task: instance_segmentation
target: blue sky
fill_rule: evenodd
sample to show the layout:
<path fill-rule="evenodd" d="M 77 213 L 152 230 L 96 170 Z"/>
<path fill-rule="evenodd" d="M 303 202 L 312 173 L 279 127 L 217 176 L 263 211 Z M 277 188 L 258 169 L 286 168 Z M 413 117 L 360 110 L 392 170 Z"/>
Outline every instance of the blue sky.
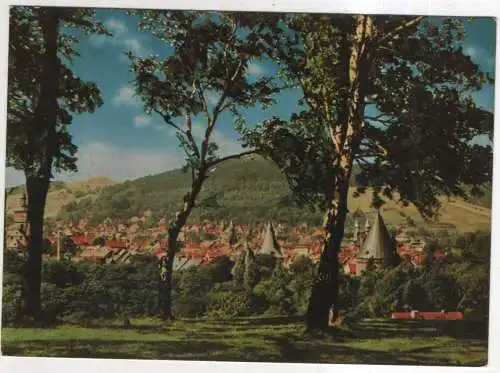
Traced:
<path fill-rule="evenodd" d="M 79 146 L 78 163 L 79 171 L 75 174 L 57 175 L 56 179 L 67 180 L 77 180 L 97 176 L 108 176 L 119 181 L 135 178 L 179 167 L 183 161 L 183 156 L 177 146 L 177 140 L 173 133 L 158 116 L 146 116 L 139 101 L 134 98 L 131 82 L 133 78 L 124 54 L 128 50 L 138 55 L 146 55 L 153 53 L 162 55 L 168 52 L 164 44 L 137 30 L 137 19 L 127 16 L 121 10 L 100 10 L 97 16 L 114 35 L 112 38 L 93 36 L 83 38 L 79 45 L 81 57 L 74 62 L 73 68 L 76 74 L 84 79 L 93 81 L 99 86 L 105 104 L 94 113 L 75 117 L 71 129 L 75 143 Z M 467 33 L 463 48 L 484 71 L 494 73 L 495 61 L 495 22 L 491 19 L 476 19 L 466 25 Z M 265 111 L 258 107 L 246 111 L 247 123 L 252 124 L 273 116 L 288 118 L 291 113 L 297 109 L 298 91 L 289 91 L 278 95 L 278 104 Z M 230 115 L 222 115 L 213 138 L 218 143 L 223 154 L 235 153 L 241 150 Z M 476 94 L 477 103 L 492 111 L 494 106 L 493 87 L 489 86 Z M 255 77 L 275 72 L 277 68 L 269 62 L 259 63 L 254 61 L 247 72 Z M 6 186 L 18 185 L 25 181 L 20 172 L 7 168 L 6 179 Z"/>

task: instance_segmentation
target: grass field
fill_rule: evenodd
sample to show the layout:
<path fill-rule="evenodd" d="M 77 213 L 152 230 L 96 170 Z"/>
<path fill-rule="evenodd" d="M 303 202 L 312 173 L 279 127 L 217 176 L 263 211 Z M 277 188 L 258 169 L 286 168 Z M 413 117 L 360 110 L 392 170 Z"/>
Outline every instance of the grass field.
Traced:
<path fill-rule="evenodd" d="M 268 362 L 375 364 L 433 365 L 456 365 L 479 366 L 487 364 L 487 339 L 485 329 L 466 321 L 447 322 L 367 320 L 334 330 L 328 336 L 316 337 L 302 334 L 303 324 L 300 319 L 288 317 L 262 318 L 243 318 L 226 322 L 181 320 L 169 325 L 154 319 L 132 319 L 132 328 L 125 329 L 117 323 L 102 324 L 98 327 L 84 327 L 65 325 L 53 328 L 4 328 L 2 332 L 2 351 L 3 355 L 102 358 L 188 360 Z"/>

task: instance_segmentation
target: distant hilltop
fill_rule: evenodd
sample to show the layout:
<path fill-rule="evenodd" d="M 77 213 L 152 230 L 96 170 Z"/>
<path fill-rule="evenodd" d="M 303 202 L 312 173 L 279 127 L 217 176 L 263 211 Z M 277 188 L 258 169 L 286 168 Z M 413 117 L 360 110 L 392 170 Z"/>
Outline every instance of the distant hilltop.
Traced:
<path fill-rule="evenodd" d="M 62 181 L 51 181 L 51 190 L 64 189 L 62 188 L 77 189 L 89 189 L 107 186 L 118 184 L 118 182 L 106 176 L 98 176 L 83 180 L 78 180 L 66 182 Z M 12 190 L 12 194 L 19 194 L 25 188 L 24 184 L 17 186 L 6 188 L 7 192 Z"/>

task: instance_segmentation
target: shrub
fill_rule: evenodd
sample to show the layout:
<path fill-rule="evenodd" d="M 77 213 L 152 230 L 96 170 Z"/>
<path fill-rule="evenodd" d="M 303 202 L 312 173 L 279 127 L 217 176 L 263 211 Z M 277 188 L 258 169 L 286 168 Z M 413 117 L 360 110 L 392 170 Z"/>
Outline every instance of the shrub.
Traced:
<path fill-rule="evenodd" d="M 253 313 L 251 310 L 251 305 L 248 297 L 246 293 L 235 293 L 227 291 L 216 291 L 218 292 L 213 292 L 208 295 L 207 300 L 206 316 L 211 318 L 220 319 L 231 319 L 237 317 L 245 316 Z"/>
<path fill-rule="evenodd" d="M 2 304 L 2 325 L 6 326 L 15 324 L 21 319 L 22 305 L 22 287 L 20 283 L 12 282 L 4 283 L 2 291 L 3 295 Z"/>

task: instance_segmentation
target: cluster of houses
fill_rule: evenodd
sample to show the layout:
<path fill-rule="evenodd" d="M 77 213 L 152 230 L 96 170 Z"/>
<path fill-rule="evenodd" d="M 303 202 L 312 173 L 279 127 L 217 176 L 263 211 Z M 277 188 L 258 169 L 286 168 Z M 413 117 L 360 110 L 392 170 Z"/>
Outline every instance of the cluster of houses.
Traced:
<path fill-rule="evenodd" d="M 253 228 L 243 225 L 207 222 L 202 224 L 186 225 L 180 235 L 178 243 L 180 250 L 175 258 L 174 271 L 194 266 L 208 264 L 218 256 L 227 256 L 235 259 L 244 248 L 250 247 L 255 253 L 273 255 L 282 259 L 283 265 L 287 268 L 299 255 L 311 258 L 313 262 L 319 262 L 323 246 L 321 229 L 294 228 L 287 232 L 283 225 L 270 223 Z M 61 238 L 70 239 L 77 249 L 70 259 L 74 261 L 98 261 L 103 263 L 126 262 L 135 254 L 153 255 L 159 258 L 165 255 L 168 247 L 166 220 L 160 220 L 155 227 L 143 228 L 144 222 L 152 216 L 148 211 L 143 217 L 131 219 L 128 224 L 113 224 L 109 221 L 94 227 L 89 226 L 88 222 L 84 220 L 75 225 L 59 225 L 54 233 L 47 236 L 47 241 L 56 248 L 56 255 L 45 254 L 45 259 L 59 260 L 66 255 Z M 371 224 L 368 219 L 362 230 L 356 220 L 352 239 L 345 241 L 339 259 L 346 273 L 358 275 L 364 270 L 370 260 L 379 265 L 389 264 L 397 254 L 408 259 L 415 266 L 421 265 L 424 259 L 424 242 L 402 233 L 395 237 L 391 237 L 380 213 L 377 212 Z M 14 213 L 14 225 L 6 229 L 6 247 L 12 249 L 25 246 L 28 230 L 26 208 L 26 198 L 22 196 Z M 436 251 L 433 256 L 439 258 L 445 255 L 442 251 Z M 210 238 L 202 240 L 192 240 L 194 236 Z"/>

